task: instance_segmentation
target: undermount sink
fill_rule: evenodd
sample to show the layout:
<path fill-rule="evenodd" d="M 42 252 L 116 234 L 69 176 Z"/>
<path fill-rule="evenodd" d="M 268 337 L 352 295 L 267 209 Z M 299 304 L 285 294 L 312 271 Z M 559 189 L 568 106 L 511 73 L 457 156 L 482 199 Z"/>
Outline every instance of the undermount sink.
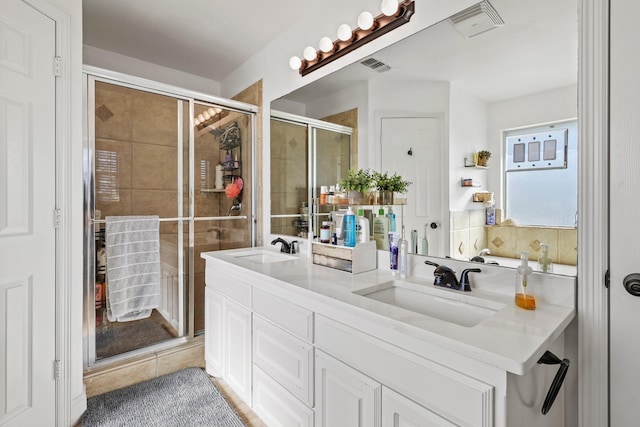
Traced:
<path fill-rule="evenodd" d="M 263 250 L 265 251 L 252 251 L 238 252 L 231 254 L 234 258 L 239 259 L 257 264 L 263 264 L 279 262 L 293 260 L 297 258 L 292 255 L 278 252 Z"/>
<path fill-rule="evenodd" d="M 362 296 L 418 313 L 462 326 L 471 327 L 492 316 L 498 311 L 503 308 L 504 304 L 472 296 L 472 294 L 440 289 L 398 280 L 394 280 L 353 292 Z"/>

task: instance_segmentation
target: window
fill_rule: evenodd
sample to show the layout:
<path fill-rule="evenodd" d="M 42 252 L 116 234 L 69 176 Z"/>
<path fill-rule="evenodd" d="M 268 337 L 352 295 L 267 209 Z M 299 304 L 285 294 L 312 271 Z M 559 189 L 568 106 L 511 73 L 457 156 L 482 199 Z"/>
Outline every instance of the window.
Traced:
<path fill-rule="evenodd" d="M 576 223 L 577 203 L 577 120 L 549 125 L 532 127 L 504 132 L 505 152 L 505 218 L 513 219 L 518 225 L 553 226 L 575 227 Z"/>

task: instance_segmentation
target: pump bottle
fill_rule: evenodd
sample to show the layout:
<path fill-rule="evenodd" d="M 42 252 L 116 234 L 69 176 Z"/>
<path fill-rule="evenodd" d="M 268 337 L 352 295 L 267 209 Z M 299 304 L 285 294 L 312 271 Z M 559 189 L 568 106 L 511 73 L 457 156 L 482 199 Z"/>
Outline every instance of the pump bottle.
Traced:
<path fill-rule="evenodd" d="M 532 288 L 529 283 L 529 277 L 533 272 L 532 268 L 528 265 L 528 257 L 529 253 L 527 251 L 515 252 L 521 255 L 521 264 L 517 267 L 516 282 L 516 288 L 515 301 L 516 305 L 522 308 L 530 310 L 535 310 L 536 306 L 536 300 Z"/>
<path fill-rule="evenodd" d="M 351 206 L 349 206 L 343 220 L 344 224 L 344 231 L 345 235 L 344 242 L 344 246 L 351 247 L 356 247 L 356 218 L 355 214 L 351 208 Z"/>

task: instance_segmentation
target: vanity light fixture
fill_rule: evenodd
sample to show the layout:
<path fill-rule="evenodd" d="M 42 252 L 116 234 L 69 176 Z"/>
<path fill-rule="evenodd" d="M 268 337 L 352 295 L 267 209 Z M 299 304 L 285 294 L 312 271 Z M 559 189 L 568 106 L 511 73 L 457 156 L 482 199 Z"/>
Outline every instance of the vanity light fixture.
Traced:
<path fill-rule="evenodd" d="M 303 58 L 296 56 L 291 57 L 289 61 L 290 68 L 298 71 L 303 76 L 339 58 L 373 40 L 410 21 L 415 11 L 415 5 L 414 0 L 401 0 L 399 4 L 397 0 L 383 0 L 381 7 L 382 13 L 374 18 L 372 14 L 366 11 L 361 13 L 358 18 L 359 27 L 354 30 L 347 24 L 343 24 L 338 27 L 337 35 L 338 39 L 334 41 L 325 36 L 320 39 L 318 52 L 311 46 L 306 47 L 303 52 Z"/>

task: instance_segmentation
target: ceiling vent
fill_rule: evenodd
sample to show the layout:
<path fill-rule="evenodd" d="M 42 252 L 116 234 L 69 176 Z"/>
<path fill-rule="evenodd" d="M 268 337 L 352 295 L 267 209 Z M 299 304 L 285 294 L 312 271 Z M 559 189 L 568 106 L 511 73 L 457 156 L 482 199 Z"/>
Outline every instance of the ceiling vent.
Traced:
<path fill-rule="evenodd" d="M 381 61 L 378 60 L 372 57 L 362 61 L 360 63 L 364 66 L 368 68 L 377 72 L 382 73 L 390 70 L 392 68 L 391 67 Z"/>
<path fill-rule="evenodd" d="M 504 22 L 492 5 L 487 1 L 483 1 L 450 17 L 449 20 L 458 31 L 465 37 L 470 38 L 478 35 L 500 26 L 504 25 Z"/>

